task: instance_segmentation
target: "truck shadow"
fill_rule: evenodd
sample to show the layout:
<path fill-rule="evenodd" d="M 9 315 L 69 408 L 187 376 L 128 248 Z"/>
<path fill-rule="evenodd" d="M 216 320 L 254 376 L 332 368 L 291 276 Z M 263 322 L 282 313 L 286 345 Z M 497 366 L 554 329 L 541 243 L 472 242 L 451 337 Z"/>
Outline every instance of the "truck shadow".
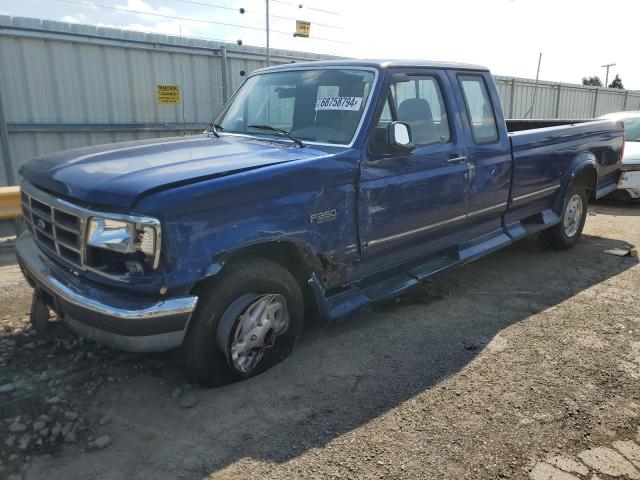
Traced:
<path fill-rule="evenodd" d="M 574 249 L 568 252 L 542 251 L 535 239 L 527 239 L 493 255 L 449 272 L 431 281 L 423 283 L 399 298 L 364 310 L 328 328 L 308 323 L 295 353 L 280 366 L 255 379 L 211 391 L 200 391 L 201 409 L 212 412 L 211 421 L 199 421 L 194 438 L 200 446 L 190 452 L 210 475 L 242 458 L 250 457 L 268 462 L 283 462 L 327 443 L 343 434 L 368 422 L 465 368 L 501 330 L 526 319 L 634 266 L 638 259 L 605 255 L 602 250 L 622 246 L 624 242 L 586 235 Z"/>
<path fill-rule="evenodd" d="M 110 449 L 100 453 L 104 459 L 70 459 L 58 470 L 62 478 L 84 478 L 94 470 L 93 462 L 121 463 L 132 477 L 143 478 L 171 473 L 199 476 L 213 474 L 242 459 L 250 458 L 269 463 L 281 463 L 315 449 L 370 421 L 464 369 L 503 329 L 522 321 L 638 264 L 637 258 L 608 256 L 602 251 L 625 245 L 622 241 L 586 235 L 570 252 L 542 251 L 535 239 L 526 239 L 488 257 L 453 270 L 420 285 L 399 298 L 367 308 L 327 328 L 315 322 L 308 322 L 296 350 L 289 359 L 257 378 L 212 390 L 193 389 L 186 392 L 198 402 L 192 409 L 181 409 L 169 392 L 184 383 L 174 364 L 131 377 L 122 384 L 102 386 L 95 415 L 109 415 L 117 421 L 105 429 L 118 439 L 117 457 L 108 458 Z M 138 370 L 140 362 L 167 362 L 170 356 L 145 355 L 130 357 L 124 369 Z M 116 430 L 124 424 L 126 433 Z M 52 466 L 43 465 L 42 474 Z"/>
<path fill-rule="evenodd" d="M 640 216 L 640 201 L 628 200 L 623 200 L 606 197 L 599 200 L 590 200 L 590 212 L 598 214 L 606 214 L 620 216 Z"/>

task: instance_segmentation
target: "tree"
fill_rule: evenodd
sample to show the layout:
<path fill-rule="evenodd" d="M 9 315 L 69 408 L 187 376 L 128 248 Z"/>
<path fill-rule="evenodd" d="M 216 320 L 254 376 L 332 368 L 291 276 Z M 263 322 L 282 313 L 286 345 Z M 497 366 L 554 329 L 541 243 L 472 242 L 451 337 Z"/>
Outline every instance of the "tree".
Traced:
<path fill-rule="evenodd" d="M 597 86 L 601 86 L 603 85 L 601 79 L 597 76 L 593 76 L 589 77 L 583 77 L 582 80 L 582 84 L 585 85 Z"/>
<path fill-rule="evenodd" d="M 625 89 L 624 88 L 624 86 L 618 74 L 616 74 L 616 75 L 612 82 L 610 83 L 609 88 Z"/>

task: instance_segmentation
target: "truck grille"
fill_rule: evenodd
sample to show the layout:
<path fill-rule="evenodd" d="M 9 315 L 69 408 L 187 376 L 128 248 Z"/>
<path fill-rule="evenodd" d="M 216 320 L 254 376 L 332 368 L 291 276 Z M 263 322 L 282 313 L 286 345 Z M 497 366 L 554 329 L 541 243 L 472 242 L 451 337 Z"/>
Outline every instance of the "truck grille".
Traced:
<path fill-rule="evenodd" d="M 83 241 L 84 219 L 76 214 L 48 204 L 23 191 L 21 193 L 21 204 L 23 216 L 26 225 L 40 246 L 51 254 L 61 258 L 79 268 L 83 267 Z"/>

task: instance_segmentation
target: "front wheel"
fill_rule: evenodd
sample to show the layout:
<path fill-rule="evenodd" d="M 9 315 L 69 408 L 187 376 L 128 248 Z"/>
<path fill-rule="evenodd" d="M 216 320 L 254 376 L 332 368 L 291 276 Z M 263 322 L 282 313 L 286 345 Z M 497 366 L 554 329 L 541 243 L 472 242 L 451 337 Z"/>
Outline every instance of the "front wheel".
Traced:
<path fill-rule="evenodd" d="M 581 185 L 573 185 L 566 198 L 564 204 L 560 222 L 552 227 L 541 232 L 539 235 L 540 240 L 544 246 L 560 250 L 569 249 L 579 240 L 586 220 L 588 206 L 586 189 Z"/>
<path fill-rule="evenodd" d="M 184 345 L 187 373 L 194 382 L 207 387 L 217 386 L 257 375 L 288 356 L 301 332 L 304 308 L 300 286 L 292 274 L 283 266 L 265 259 L 255 258 L 231 265 L 209 284 L 203 286 L 199 295 L 200 299 L 190 325 Z"/>

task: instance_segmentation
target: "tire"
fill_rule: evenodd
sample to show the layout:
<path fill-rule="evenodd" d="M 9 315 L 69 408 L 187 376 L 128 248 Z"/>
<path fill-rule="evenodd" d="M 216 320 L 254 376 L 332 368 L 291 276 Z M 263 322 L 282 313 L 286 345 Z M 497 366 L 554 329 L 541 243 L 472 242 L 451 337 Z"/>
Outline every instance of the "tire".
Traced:
<path fill-rule="evenodd" d="M 588 200 L 585 187 L 579 184 L 574 184 L 565 199 L 564 199 L 560 222 L 552 227 L 540 232 L 539 239 L 544 247 L 560 250 L 565 250 L 571 248 L 579 239 L 582 233 L 587 216 Z M 579 203 L 580 214 L 575 213 L 576 203 Z"/>
<path fill-rule="evenodd" d="M 274 262 L 259 258 L 252 258 L 239 263 L 228 265 L 218 277 L 203 285 L 199 292 L 199 301 L 190 323 L 186 338 L 182 347 L 187 375 L 193 382 L 205 387 L 219 386 L 258 375 L 285 358 L 290 354 L 301 332 L 304 312 L 303 297 L 299 284 L 289 270 Z M 267 311 L 272 311 L 273 324 L 267 319 Z M 257 324 L 251 321 L 255 312 L 260 319 Z M 250 350 L 252 354 L 233 356 L 239 351 L 245 353 Z M 248 339 L 256 339 L 260 347 L 256 347 Z M 245 329 L 247 323 L 253 327 Z M 278 315 L 278 325 L 274 322 Z M 257 331 L 257 335 L 249 334 Z"/>

